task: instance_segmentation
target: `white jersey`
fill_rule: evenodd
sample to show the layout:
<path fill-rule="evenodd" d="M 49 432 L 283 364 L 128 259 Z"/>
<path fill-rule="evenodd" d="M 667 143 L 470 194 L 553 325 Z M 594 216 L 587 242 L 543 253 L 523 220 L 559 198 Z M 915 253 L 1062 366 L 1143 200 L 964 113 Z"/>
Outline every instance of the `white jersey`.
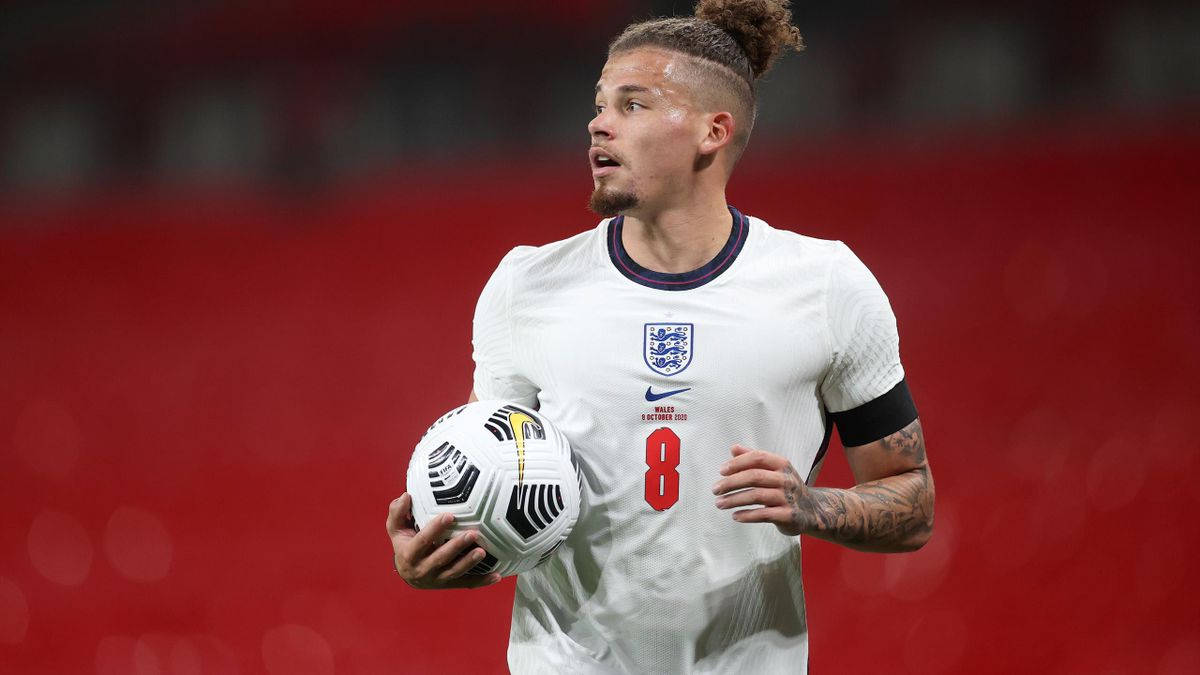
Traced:
<path fill-rule="evenodd" d="M 844 244 L 781 231 L 730 209 L 735 224 L 724 248 L 708 265 L 687 274 L 661 274 L 640 267 L 621 245 L 622 218 L 604 220 L 595 229 L 543 247 L 517 247 L 503 259 L 481 295 L 474 322 L 475 392 L 480 399 L 508 399 L 539 408 L 570 440 L 583 472 L 583 510 L 574 532 L 552 560 L 518 578 L 508 656 L 515 673 L 793 673 L 806 671 L 808 644 L 798 538 L 785 536 L 769 524 L 740 524 L 716 507 L 712 488 L 735 443 L 785 455 L 801 474 L 816 472 L 835 419 L 848 446 L 880 438 L 912 421 L 894 399 L 907 398 L 894 315 L 877 281 Z"/>

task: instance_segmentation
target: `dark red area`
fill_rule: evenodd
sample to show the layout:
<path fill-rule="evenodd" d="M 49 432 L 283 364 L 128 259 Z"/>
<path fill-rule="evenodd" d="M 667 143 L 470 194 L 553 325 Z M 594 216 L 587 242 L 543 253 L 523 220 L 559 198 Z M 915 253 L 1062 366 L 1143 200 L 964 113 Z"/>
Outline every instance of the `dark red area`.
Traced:
<path fill-rule="evenodd" d="M 413 592 L 394 576 L 383 526 L 386 506 L 401 490 L 409 451 L 428 422 L 465 399 L 470 386 L 470 317 L 479 289 L 508 247 L 556 240 L 591 226 L 582 159 L 452 173 L 400 175 L 318 196 L 114 194 L 0 207 L 0 511 L 0 662 L 17 673 L 127 672 L 151 662 L 165 672 L 330 672 L 491 672 L 503 670 L 512 582 L 481 592 Z M 913 556 L 874 556 L 805 541 L 813 672 L 1183 672 L 1200 661 L 1200 597 L 1191 569 L 1200 549 L 1197 443 L 1200 275 L 1196 270 L 1200 138 L 1183 131 L 1114 134 L 1102 125 L 1079 132 L 1054 129 L 1003 136 L 1003 143 L 968 137 L 925 145 L 852 144 L 751 153 L 730 189 L 731 203 L 778 226 L 846 241 L 875 272 L 894 302 L 909 380 L 923 418 L 938 490 L 938 525 L 930 545 Z M 122 507 L 159 520 L 169 539 L 169 568 L 161 575 L 162 538 L 152 528 L 113 533 Z M 835 447 L 820 482 L 846 485 L 849 472 Z M 34 531 L 62 516 L 79 523 L 82 541 L 59 527 Z M 92 556 L 80 583 L 62 584 L 86 553 Z M 14 587 L 27 607 L 24 630 Z"/>

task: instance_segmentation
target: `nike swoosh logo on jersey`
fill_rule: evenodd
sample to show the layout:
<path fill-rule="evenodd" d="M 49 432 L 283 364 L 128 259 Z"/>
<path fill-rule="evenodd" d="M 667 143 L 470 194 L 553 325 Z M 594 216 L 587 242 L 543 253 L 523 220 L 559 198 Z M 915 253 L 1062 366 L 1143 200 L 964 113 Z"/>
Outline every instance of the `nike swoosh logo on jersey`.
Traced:
<path fill-rule="evenodd" d="M 646 400 L 651 402 L 660 400 L 664 398 L 688 391 L 691 389 L 689 388 L 680 389 L 656 394 L 652 392 L 652 387 L 648 387 L 645 396 Z"/>

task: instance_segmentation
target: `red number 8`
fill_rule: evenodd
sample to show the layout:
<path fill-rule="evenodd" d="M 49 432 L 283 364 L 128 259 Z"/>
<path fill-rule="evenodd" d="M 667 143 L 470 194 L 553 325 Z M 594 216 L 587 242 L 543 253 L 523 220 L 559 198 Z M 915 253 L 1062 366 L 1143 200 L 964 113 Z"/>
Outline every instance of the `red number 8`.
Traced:
<path fill-rule="evenodd" d="M 680 460 L 680 439 L 670 428 L 662 427 L 651 433 L 646 442 L 646 463 L 649 468 L 645 476 L 645 498 L 648 504 L 658 511 L 665 511 L 678 501 L 680 476 L 677 470 Z"/>

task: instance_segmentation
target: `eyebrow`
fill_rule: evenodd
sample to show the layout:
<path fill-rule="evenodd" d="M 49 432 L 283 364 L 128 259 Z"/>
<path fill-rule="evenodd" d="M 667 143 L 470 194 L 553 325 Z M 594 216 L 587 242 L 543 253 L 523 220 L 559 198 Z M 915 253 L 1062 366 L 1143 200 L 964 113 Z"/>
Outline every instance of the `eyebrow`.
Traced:
<path fill-rule="evenodd" d="M 627 84 L 625 85 L 621 85 L 616 88 L 619 93 L 641 92 L 639 93 L 650 92 L 649 88 L 643 86 Z M 599 93 L 601 89 L 601 85 L 597 82 L 595 89 L 595 93 Z"/>

